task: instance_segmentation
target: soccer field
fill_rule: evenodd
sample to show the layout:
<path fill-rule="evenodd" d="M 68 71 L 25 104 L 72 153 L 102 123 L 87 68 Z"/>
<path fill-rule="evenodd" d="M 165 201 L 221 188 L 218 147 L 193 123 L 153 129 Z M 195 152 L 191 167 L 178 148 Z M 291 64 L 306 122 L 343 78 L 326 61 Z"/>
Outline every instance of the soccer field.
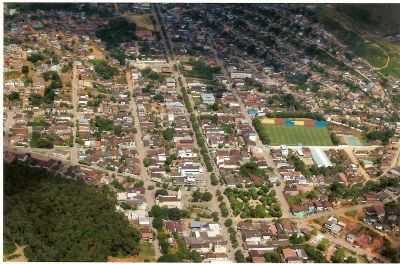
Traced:
<path fill-rule="evenodd" d="M 264 124 L 263 127 L 266 133 L 269 137 L 271 141 L 271 145 L 296 145 L 301 144 L 307 146 L 324 146 L 333 145 L 327 128 L 312 128 L 301 126 L 295 126 L 289 127 L 277 125 L 268 125 Z"/>

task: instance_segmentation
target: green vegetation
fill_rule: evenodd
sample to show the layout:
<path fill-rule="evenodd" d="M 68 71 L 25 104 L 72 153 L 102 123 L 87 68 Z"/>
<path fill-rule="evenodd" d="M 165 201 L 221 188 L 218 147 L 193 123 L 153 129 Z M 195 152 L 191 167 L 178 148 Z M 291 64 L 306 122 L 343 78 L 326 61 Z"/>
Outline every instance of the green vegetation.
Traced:
<path fill-rule="evenodd" d="M 45 58 L 45 57 L 42 53 L 38 52 L 30 54 L 27 58 L 27 60 L 35 64 L 40 61 L 44 60 Z"/>
<path fill-rule="evenodd" d="M 295 97 L 291 94 L 286 94 L 284 95 L 274 95 L 268 99 L 269 104 L 276 104 L 280 106 L 281 107 L 285 107 L 291 111 L 289 112 L 298 111 L 304 111 L 305 109 L 304 105 L 297 101 Z M 305 86 L 305 83 L 296 83 L 297 88 L 298 87 Z M 279 113 L 273 113 L 279 115 L 284 114 L 286 113 L 282 113 L 278 112 Z M 290 116 L 293 117 L 297 117 L 295 116 Z"/>
<path fill-rule="evenodd" d="M 323 252 L 322 252 L 314 247 L 308 244 L 305 244 L 304 247 L 304 249 L 308 257 L 312 260 L 317 263 L 326 263 L 327 261 L 324 256 Z"/>
<path fill-rule="evenodd" d="M 50 84 L 46 87 L 45 92 L 43 97 L 35 94 L 31 95 L 29 99 L 34 106 L 39 106 L 45 103 L 46 104 L 52 104 L 54 101 L 56 94 L 55 95 L 56 90 L 62 88 L 62 82 L 60 77 L 57 72 L 53 71 L 49 71 L 42 74 L 45 81 L 50 81 Z"/>
<path fill-rule="evenodd" d="M 381 41 L 382 42 L 378 42 L 380 46 L 384 48 L 390 57 L 390 61 L 388 65 L 384 68 L 380 70 L 380 72 L 387 76 L 388 75 L 390 75 L 400 79 L 400 45 L 396 43 L 393 43 Z"/>
<path fill-rule="evenodd" d="M 268 145 L 272 144 L 271 143 L 271 140 L 267 131 L 264 127 L 265 126 L 261 123 L 260 119 L 256 118 L 252 121 L 254 127 L 255 127 L 256 132 L 258 133 L 259 137 L 263 144 Z"/>
<path fill-rule="evenodd" d="M 96 83 L 93 84 L 94 88 L 98 91 L 96 92 L 102 93 L 109 94 L 111 93 L 109 89 L 103 85 Z"/>
<path fill-rule="evenodd" d="M 152 69 L 148 67 L 142 70 L 141 69 L 141 74 L 144 79 L 149 80 L 156 81 L 160 82 L 164 80 L 165 78 L 164 76 L 152 70 Z"/>
<path fill-rule="evenodd" d="M 260 122 L 261 124 L 254 123 L 257 131 L 260 137 L 264 144 L 277 145 L 296 145 L 300 144 L 307 145 L 328 146 L 332 145 L 332 143 L 329 132 L 327 128 L 311 128 L 303 126 L 296 126 L 288 127 L 277 125 L 273 125 L 263 124 Z"/>
<path fill-rule="evenodd" d="M 272 251 L 274 252 L 268 252 L 264 254 L 264 256 L 265 262 L 270 263 L 280 263 L 282 262 L 280 254 L 276 251 Z"/>
<path fill-rule="evenodd" d="M 221 202 L 219 205 L 220 211 L 221 209 L 221 214 L 223 217 L 227 217 L 229 215 L 229 211 L 227 207 L 225 202 Z"/>
<path fill-rule="evenodd" d="M 130 22 L 126 19 L 122 17 L 117 17 L 109 21 L 108 25 L 96 31 L 96 37 L 100 38 L 105 44 L 108 49 L 119 47 L 121 43 L 132 41 L 136 39 L 135 31 L 136 33 L 136 25 Z"/>
<path fill-rule="evenodd" d="M 168 128 L 166 128 L 163 132 L 163 138 L 168 141 L 174 140 L 173 139 L 175 135 L 175 129 L 170 127 Z"/>
<path fill-rule="evenodd" d="M 235 258 L 236 262 L 241 263 L 247 262 L 246 261 L 246 260 L 241 250 L 237 250 L 235 253 Z"/>
<path fill-rule="evenodd" d="M 324 238 L 324 239 L 321 240 L 317 246 L 317 250 L 318 249 L 323 252 L 325 252 L 328 248 L 330 244 L 329 240 Z"/>
<path fill-rule="evenodd" d="M 212 195 L 210 192 L 205 192 L 203 193 L 197 190 L 192 194 L 192 202 L 198 202 L 200 201 L 207 202 L 211 201 L 213 196 Z"/>
<path fill-rule="evenodd" d="M 3 254 L 6 255 L 12 254 L 17 248 L 16 247 L 14 243 L 9 241 L 4 237 L 3 246 Z"/>
<path fill-rule="evenodd" d="M 20 245 L 26 245 L 24 252 L 29 261 L 60 261 L 64 262 L 71 261 L 77 262 L 82 261 L 106 261 L 108 256 L 122 256 L 138 254 L 139 234 L 129 223 L 123 215 L 115 211 L 116 200 L 113 194 L 106 188 L 101 188 L 87 185 L 83 182 L 65 179 L 55 176 L 42 169 L 29 167 L 24 163 L 14 163 L 12 164 L 4 164 L 4 237 L 7 243 L 15 242 Z"/>
<path fill-rule="evenodd" d="M 191 116 L 191 120 L 193 129 L 194 130 L 197 142 L 200 148 L 200 152 L 203 158 L 203 160 L 206 166 L 208 171 L 212 173 L 213 169 L 206 145 L 206 144 L 202 135 L 200 129 L 197 119 L 197 118 L 192 112 Z"/>
<path fill-rule="evenodd" d="M 299 118 L 307 118 L 316 120 L 321 121 L 325 121 L 325 119 L 322 114 L 317 113 L 307 112 L 295 111 L 297 112 L 279 112 L 268 114 L 267 116 L 272 118 L 272 117 L 276 118 L 280 117 L 281 118 L 290 118 L 294 119 Z"/>
<path fill-rule="evenodd" d="M 39 132 L 34 131 L 31 136 L 30 145 L 33 148 L 44 148 L 49 149 L 53 148 L 55 139 L 55 136 L 53 135 L 45 135 Z"/>
<path fill-rule="evenodd" d="M 121 65 L 125 65 L 125 61 L 127 57 L 124 51 L 120 48 L 114 48 L 110 50 L 110 56 L 118 60 Z"/>
<path fill-rule="evenodd" d="M 222 68 L 218 67 L 212 67 L 210 66 L 205 62 L 201 60 L 195 60 L 191 58 L 188 63 L 188 64 L 192 66 L 192 69 L 189 71 L 185 71 L 185 75 L 188 77 L 193 78 L 198 78 L 203 79 L 212 80 L 214 79 L 214 75 L 220 73 Z"/>
<path fill-rule="evenodd" d="M 95 121 L 95 127 L 97 127 L 99 132 L 108 131 L 113 131 L 114 127 L 113 120 L 111 120 L 98 116 L 96 116 Z"/>
<path fill-rule="evenodd" d="M 232 219 L 229 218 L 225 220 L 224 224 L 227 228 L 228 227 L 232 226 L 233 222 Z"/>
<path fill-rule="evenodd" d="M 7 96 L 8 100 L 13 101 L 18 101 L 20 100 L 20 96 L 19 92 L 16 92 L 14 91 L 12 92 L 8 95 Z"/>
<path fill-rule="evenodd" d="M 165 254 L 159 258 L 157 262 L 193 262 L 198 263 L 202 261 L 202 259 L 199 253 L 193 250 L 189 250 L 186 245 L 184 241 L 182 239 L 178 238 L 178 248 L 175 250 L 171 250 L 169 244 L 167 240 L 168 236 L 164 233 L 159 233 L 158 238 L 160 242 L 162 254 L 163 253 Z"/>
<path fill-rule="evenodd" d="M 309 240 L 309 236 L 297 233 L 296 233 L 291 236 L 290 236 L 289 240 L 290 244 L 295 245 L 299 245 L 304 243 Z"/>
<path fill-rule="evenodd" d="M 94 65 L 94 69 L 96 73 L 97 74 L 102 78 L 107 80 L 111 79 L 116 75 L 118 74 L 118 69 L 111 66 L 107 64 L 108 63 L 104 60 L 91 60 L 90 62 Z"/>
<path fill-rule="evenodd" d="M 282 213 L 278 203 L 275 197 L 275 192 L 265 185 L 260 187 L 252 187 L 248 189 L 230 188 L 225 189 L 224 193 L 227 197 L 230 203 L 233 213 L 236 217 L 239 213 L 241 218 L 254 218 L 277 217 L 281 217 Z"/>
<path fill-rule="evenodd" d="M 264 177 L 265 175 L 265 170 L 259 168 L 257 164 L 254 162 L 250 162 L 243 164 L 240 168 L 239 174 L 243 177 L 252 177 L 250 176 Z"/>
<path fill-rule="evenodd" d="M 344 63 L 338 60 L 334 57 L 325 51 L 319 48 L 315 45 L 312 45 L 305 48 L 305 54 L 307 55 L 315 58 L 322 63 L 323 63 L 330 66 L 337 66 L 342 69 L 345 69 L 346 67 Z"/>
<path fill-rule="evenodd" d="M 332 33 L 340 40 L 350 48 L 356 55 L 365 59 L 374 67 L 381 67 L 385 64 L 387 57 L 385 51 L 380 47 L 373 43 L 366 41 L 355 32 L 347 29 L 339 22 L 334 19 L 327 11 L 322 11 L 320 17 L 320 22 L 325 26 L 328 31 Z"/>
<path fill-rule="evenodd" d="M 357 261 L 357 259 L 355 257 L 351 256 L 346 257 L 346 250 L 345 252 L 344 248 L 338 248 L 332 256 L 331 258 L 331 262 L 334 263 L 356 263 Z"/>
<path fill-rule="evenodd" d="M 25 65 L 23 65 L 21 71 L 21 73 L 27 75 L 29 72 L 29 66 Z"/>
<path fill-rule="evenodd" d="M 366 181 L 365 185 L 359 184 L 354 184 L 350 187 L 346 187 L 345 185 L 338 182 L 332 183 L 329 188 L 330 190 L 330 196 L 334 198 L 350 199 L 355 200 L 359 199 L 364 194 L 371 191 L 378 192 L 386 188 L 392 187 L 395 188 L 400 187 L 400 182 L 393 178 L 382 177 L 379 181 Z"/>
<path fill-rule="evenodd" d="M 39 10 L 48 11 L 52 10 L 73 11 L 77 11 L 79 6 L 73 3 L 24 3 L 20 2 L 22 3 L 12 3 L 8 4 L 8 8 L 15 8 L 21 12 L 31 12 Z"/>
<path fill-rule="evenodd" d="M 394 133 L 394 131 L 390 129 L 384 129 L 382 130 L 374 130 L 369 132 L 365 134 L 365 139 L 366 137 L 367 141 L 373 141 L 377 140 L 381 141 L 385 145 L 389 143 L 390 138 L 393 137 Z"/>
<path fill-rule="evenodd" d="M 190 217 L 189 212 L 185 211 L 186 210 L 181 210 L 177 208 L 173 208 L 161 207 L 157 205 L 154 205 L 149 213 L 149 215 L 155 218 L 166 219 L 175 220 L 179 220 L 183 218 Z"/>

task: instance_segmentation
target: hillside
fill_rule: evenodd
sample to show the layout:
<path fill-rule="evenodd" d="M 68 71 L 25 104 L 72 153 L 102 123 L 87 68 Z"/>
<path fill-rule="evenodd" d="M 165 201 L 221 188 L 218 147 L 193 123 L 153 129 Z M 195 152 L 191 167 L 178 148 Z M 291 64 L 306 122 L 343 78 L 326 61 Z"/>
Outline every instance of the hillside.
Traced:
<path fill-rule="evenodd" d="M 22 163 L 4 164 L 4 245 L 11 249 L 10 244 L 14 243 L 18 245 L 25 246 L 24 255 L 31 261 L 106 261 L 109 256 L 114 256 L 118 257 L 137 254 L 139 247 L 139 234 L 128 222 L 125 217 L 115 211 L 115 199 L 109 190 L 87 185 L 81 182 L 56 177 L 39 168 L 31 168 Z"/>
<path fill-rule="evenodd" d="M 387 5 L 345 4 L 339 4 L 335 5 L 319 5 L 319 19 L 326 29 L 334 35 L 344 44 L 346 45 L 353 54 L 366 60 L 369 64 L 386 77 L 391 76 L 400 79 L 400 40 L 386 38 L 390 36 L 392 37 L 400 33 L 400 17 L 394 13 L 400 14 L 400 5 Z"/>

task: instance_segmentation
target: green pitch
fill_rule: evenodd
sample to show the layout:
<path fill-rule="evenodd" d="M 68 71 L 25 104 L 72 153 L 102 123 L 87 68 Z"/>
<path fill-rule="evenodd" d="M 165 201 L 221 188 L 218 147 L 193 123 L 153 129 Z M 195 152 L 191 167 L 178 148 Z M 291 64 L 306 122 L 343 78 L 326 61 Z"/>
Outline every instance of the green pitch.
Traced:
<path fill-rule="evenodd" d="M 303 126 L 297 126 L 289 127 L 277 125 L 268 125 L 267 124 L 263 125 L 265 132 L 269 137 L 271 141 L 271 145 L 296 145 L 301 144 L 307 146 L 322 146 L 333 145 L 330 138 L 329 132 L 327 128 L 311 128 Z"/>

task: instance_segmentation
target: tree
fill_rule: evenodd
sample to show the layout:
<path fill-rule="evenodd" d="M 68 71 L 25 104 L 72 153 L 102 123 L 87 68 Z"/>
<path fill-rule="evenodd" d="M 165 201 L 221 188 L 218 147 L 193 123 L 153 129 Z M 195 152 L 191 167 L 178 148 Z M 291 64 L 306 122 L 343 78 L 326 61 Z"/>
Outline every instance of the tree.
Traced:
<path fill-rule="evenodd" d="M 110 52 L 110 56 L 118 60 L 120 64 L 121 65 L 125 65 L 125 61 L 127 56 L 126 55 L 124 51 L 120 48 L 112 48 Z"/>
<path fill-rule="evenodd" d="M 14 91 L 10 93 L 7 97 L 10 101 L 16 101 L 20 100 L 20 96 L 19 92 L 16 92 Z"/>
<path fill-rule="evenodd" d="M 108 63 L 104 60 L 91 60 L 90 62 L 94 65 L 94 69 L 96 73 L 97 74 L 102 78 L 108 80 L 112 79 L 114 76 L 118 74 L 118 69 L 111 66 L 107 64 Z"/>
<path fill-rule="evenodd" d="M 158 189 L 157 191 L 156 189 L 155 196 L 156 197 L 158 197 L 160 195 L 168 195 L 168 191 L 164 189 Z"/>
<path fill-rule="evenodd" d="M 224 224 L 227 228 L 228 227 L 232 226 L 233 222 L 232 219 L 229 218 L 225 220 Z"/>
<path fill-rule="evenodd" d="M 333 256 L 331 257 L 331 261 L 334 263 L 344 263 L 345 261 L 345 252 L 343 248 L 338 248 L 335 252 Z"/>
<path fill-rule="evenodd" d="M 43 60 L 46 58 L 40 53 L 33 53 L 29 55 L 27 59 L 29 61 L 35 64 L 37 62 L 41 60 Z"/>
<path fill-rule="evenodd" d="M 329 240 L 327 239 L 322 239 L 318 245 L 317 244 L 317 249 L 318 249 L 324 252 L 326 251 L 330 244 Z"/>
<path fill-rule="evenodd" d="M 197 251 L 193 250 L 191 251 L 190 252 L 190 259 L 194 262 L 198 263 L 202 262 L 202 258 L 200 254 Z"/>
<path fill-rule="evenodd" d="M 330 137 L 333 144 L 335 145 L 339 145 L 340 141 L 338 137 L 335 133 L 330 133 Z"/>
<path fill-rule="evenodd" d="M 271 252 L 268 252 L 264 254 L 264 256 L 265 262 L 270 263 L 281 263 L 282 261 L 279 253 L 275 251 Z"/>
<path fill-rule="evenodd" d="M 143 165 L 146 167 L 150 166 L 152 164 L 152 160 L 148 157 L 145 157 L 143 160 Z"/>
<path fill-rule="evenodd" d="M 298 235 L 300 234 L 296 233 L 292 235 L 289 239 L 289 241 L 290 243 L 295 245 L 304 243 L 305 241 L 305 239 L 303 235 Z"/>
<path fill-rule="evenodd" d="M 170 141 L 174 138 L 175 133 L 175 129 L 173 128 L 168 128 L 163 131 L 163 136 L 165 140 Z"/>
<path fill-rule="evenodd" d="M 306 244 L 305 246 L 304 244 L 304 249 L 308 257 L 312 260 L 319 263 L 323 263 L 327 262 L 321 251 L 318 250 L 314 247 L 308 244 Z"/>
<path fill-rule="evenodd" d="M 238 263 L 242 263 L 246 262 L 245 258 L 241 250 L 237 250 L 235 253 L 235 259 Z"/>
<path fill-rule="evenodd" d="M 218 212 L 213 212 L 211 215 L 213 219 L 214 222 L 218 222 L 219 221 Z"/>
<path fill-rule="evenodd" d="M 26 75 L 29 73 L 29 66 L 25 65 L 23 65 L 21 69 L 21 72 Z"/>
<path fill-rule="evenodd" d="M 15 162 L 10 164 L 4 163 L 4 236 L 6 241 L 13 241 L 20 245 L 27 245 L 24 252 L 29 261 L 41 262 L 58 260 L 64 262 L 93 261 L 102 262 L 107 260 L 109 256 L 121 256 L 134 255 L 138 253 L 140 236 L 138 231 L 130 224 L 125 216 L 115 210 L 117 202 L 113 193 L 107 188 L 88 185 L 80 179 L 72 180 L 59 177 L 44 169 L 40 168 L 29 167 L 27 163 Z"/>
<path fill-rule="evenodd" d="M 353 256 L 350 256 L 345 259 L 345 263 L 357 263 L 357 258 Z"/>
<path fill-rule="evenodd" d="M 215 186 L 216 185 L 218 185 L 218 180 L 216 176 L 215 177 L 215 173 L 211 173 L 210 177 L 211 179 L 211 184 Z"/>
<path fill-rule="evenodd" d="M 163 220 L 161 218 L 157 217 L 156 217 L 154 218 L 153 219 L 152 225 L 154 229 L 160 230 L 163 226 Z"/>
<path fill-rule="evenodd" d="M 244 177 L 259 176 L 260 177 L 265 176 L 265 172 L 264 170 L 259 168 L 257 164 L 254 162 L 250 162 L 243 164 L 240 168 L 239 174 Z"/>
<path fill-rule="evenodd" d="M 212 200 L 212 194 L 209 192 L 204 192 L 202 196 L 202 200 L 207 202 Z"/>
<path fill-rule="evenodd" d="M 107 25 L 103 27 L 96 31 L 96 37 L 100 38 L 105 43 L 107 48 L 110 49 L 118 47 L 122 43 L 137 39 L 135 34 L 136 30 L 136 24 L 129 22 L 126 18 L 120 17 L 117 18 L 111 19 Z"/>
<path fill-rule="evenodd" d="M 177 255 L 169 253 L 170 254 L 166 254 L 162 256 L 158 259 L 158 262 L 176 262 L 174 263 L 180 262 L 180 260 L 177 256 Z"/>

